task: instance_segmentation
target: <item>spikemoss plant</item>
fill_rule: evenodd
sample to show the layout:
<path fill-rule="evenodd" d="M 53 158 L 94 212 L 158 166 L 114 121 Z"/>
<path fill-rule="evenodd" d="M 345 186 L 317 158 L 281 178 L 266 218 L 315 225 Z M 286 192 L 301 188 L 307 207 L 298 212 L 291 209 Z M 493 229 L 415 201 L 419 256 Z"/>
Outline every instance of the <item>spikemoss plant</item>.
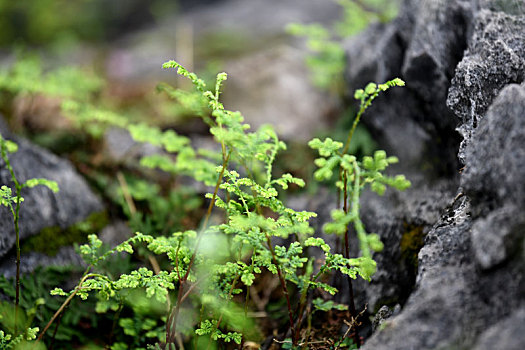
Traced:
<path fill-rule="evenodd" d="M 218 73 L 213 89 L 209 89 L 203 80 L 174 61 L 165 62 L 162 68 L 171 69 L 190 80 L 200 97 L 191 103 L 205 102 L 204 106 L 193 105 L 193 110 L 207 125 L 217 144 L 217 150 L 194 149 L 188 137 L 142 123 L 134 123 L 111 111 L 99 109 L 84 101 L 69 97 L 62 106 L 73 116 L 78 116 L 82 124 L 113 125 L 126 128 L 136 141 L 150 143 L 161 148 L 163 152 L 141 158 L 140 164 L 149 168 L 157 168 L 176 176 L 189 176 L 209 187 L 207 210 L 199 226 L 189 230 L 163 235 L 152 232 L 138 233 L 109 251 L 103 251 L 101 240 L 94 235 L 79 250 L 87 266 L 76 287 L 68 292 L 56 287 L 51 294 L 64 296 L 65 300 L 39 335 L 41 341 L 51 325 L 59 318 L 75 296 L 85 299 L 94 294 L 99 301 L 98 311 L 116 310 L 114 326 L 118 324 L 129 335 L 145 337 L 155 344 L 154 348 L 170 349 L 193 337 L 194 348 L 215 347 L 217 342 L 242 344 L 256 338 L 254 321 L 248 317 L 250 288 L 261 273 L 270 273 L 277 276 L 286 307 L 289 340 L 283 341 L 293 347 L 308 345 L 302 329 L 311 308 L 313 291 L 321 290 L 332 296 L 339 291 L 323 281 L 329 273 L 343 273 L 350 280 L 359 277 L 369 281 L 377 269 L 372 253 L 383 248 L 377 234 L 367 233 L 360 218 L 359 199 L 363 190 L 368 187 L 382 196 L 387 186 L 403 190 L 410 184 L 403 176 L 390 177 L 384 174 L 385 169 L 397 160 L 381 151 L 360 160 L 347 152 L 360 117 L 379 94 L 392 87 L 405 85 L 399 78 L 377 86 L 374 82 L 354 95 L 360 102 L 360 108 L 345 144 L 329 139 L 314 139 L 308 144 L 321 155 L 315 162 L 318 167 L 314 177 L 322 182 L 337 174 L 342 209 L 332 212 L 333 221 L 324 225 L 325 232 L 342 235 L 345 243 L 343 254 L 335 251 L 309 226 L 309 220 L 317 213 L 290 209 L 280 198 L 279 193 L 293 186 L 303 187 L 307 184 L 302 180 L 287 173 L 275 178 L 273 166 L 278 153 L 287 148 L 270 125 L 252 132 L 240 112 L 227 110 L 220 101 L 221 88 L 227 77 L 226 73 Z M 120 311 L 134 290 L 144 291 L 146 298 L 154 298 L 165 311 L 165 332 L 159 334 L 156 324 L 143 318 L 135 320 L 126 316 L 119 320 Z M 148 255 L 151 268 L 143 266 L 118 276 L 106 273 L 101 265 L 114 254 L 137 254 L 137 248 Z M 354 227 L 360 246 L 361 256 L 349 257 L 349 224 Z M 317 247 L 325 257 L 317 267 L 306 253 L 308 247 Z M 178 98 L 184 95 L 165 83 L 160 90 Z M 321 311 L 332 305 L 328 302 L 316 301 L 312 306 Z M 211 221 L 215 207 L 222 213 L 223 222 Z M 351 294 L 350 312 L 354 318 L 358 317 Z M 17 203 L 8 197 L 6 191 L 5 203 Z M 244 305 L 238 305 L 240 295 L 244 296 Z M 122 348 L 123 343 L 112 344 L 114 349 Z M 15 146 L 5 142 L 5 148 Z"/>
<path fill-rule="evenodd" d="M 170 236 L 155 237 L 140 233 L 101 256 L 98 252 L 102 242 L 92 235 L 89 244 L 80 248 L 89 266 L 77 287 L 68 293 L 56 288 L 53 293 L 69 297 L 65 304 L 75 295 L 85 299 L 92 292 L 105 299 L 117 297 L 124 290 L 144 288 L 148 297 L 154 297 L 168 308 L 165 336 L 156 346 L 167 348 L 176 343 L 178 331 L 187 332 L 187 326 L 180 319 L 182 307 L 193 296 L 191 303 L 200 310 L 201 320 L 195 331 L 196 343 L 217 341 L 243 343 L 243 333 L 254 326 L 240 307 L 237 313 L 233 297 L 241 293 L 248 295 L 255 278 L 265 270 L 277 275 L 287 307 L 291 344 L 296 347 L 301 341 L 301 329 L 310 291 L 319 288 L 334 295 L 338 290 L 322 281 L 321 276 L 336 270 L 354 280 L 358 276 L 369 281 L 377 268 L 371 253 L 383 249 L 378 235 L 366 233 L 359 214 L 359 196 L 368 184 L 374 192 L 383 194 L 387 185 L 403 190 L 410 184 L 403 176 L 391 177 L 382 174 L 386 167 L 398 160 L 380 151 L 360 161 L 346 153 L 354 131 L 360 117 L 378 94 L 394 86 L 402 86 L 403 82 L 398 78 L 381 85 L 371 84 L 355 93 L 362 105 L 345 145 L 330 139 L 310 141 L 310 146 L 318 151 L 316 178 L 321 181 L 330 178 L 334 171 L 341 174 L 341 180 L 337 184 L 342 193 L 343 209 L 332 212 L 333 222 L 325 225 L 325 232 L 345 235 L 345 254 L 336 253 L 321 237 L 316 237 L 307 220 L 317 215 L 312 212 L 296 211 L 286 206 L 279 198 L 279 188 L 286 191 L 291 185 L 303 187 L 305 182 L 288 174 L 273 178 L 273 164 L 278 153 L 286 147 L 269 125 L 252 133 L 240 113 L 225 109 L 219 100 L 222 83 L 228 78 L 225 73 L 218 74 L 214 90 L 208 90 L 203 80 L 174 61 L 168 61 L 162 67 L 176 69 L 177 73 L 188 78 L 207 102 L 212 113 L 202 115 L 219 145 L 219 152 L 200 152 L 192 148 L 189 139 L 170 130 L 164 131 L 142 124 L 126 126 L 137 141 L 152 143 L 163 148 L 169 153 L 142 158 L 141 164 L 177 174 L 189 175 L 215 189 L 206 195 L 209 201 L 208 210 L 198 230 L 174 233 Z M 114 279 L 90 271 L 113 252 L 133 252 L 132 245 L 142 241 L 151 253 L 168 258 L 172 268 L 155 272 L 143 267 Z M 352 222 L 359 239 L 362 255 L 352 259 L 348 253 L 348 226 Z M 319 247 L 325 255 L 324 262 L 314 274 L 305 252 L 306 247 Z M 224 224 L 209 225 L 213 207 L 221 208 L 225 214 Z M 299 298 L 297 303 L 291 294 L 290 285 L 295 285 Z M 277 238 L 290 240 L 290 244 L 280 245 L 275 243 Z M 353 315 L 357 315 L 352 301 Z M 214 165 L 214 161 L 220 161 L 220 165 Z M 169 154 L 177 154 L 174 159 Z"/>
<path fill-rule="evenodd" d="M 56 182 L 47 179 L 39 178 L 35 178 L 29 179 L 22 183 L 20 183 L 16 176 L 13 168 L 10 162 L 8 154 L 15 153 L 18 149 L 17 143 L 7 140 L 0 134 L 0 152 L 5 168 L 9 171 L 14 187 L 15 193 L 13 194 L 12 188 L 5 185 L 0 186 L 0 204 L 7 207 L 12 214 L 15 234 L 16 258 L 16 275 L 14 313 L 13 327 L 14 337 L 3 332 L 0 335 L 0 341 L 4 343 L 7 348 L 21 342 L 24 338 L 30 340 L 35 338 L 38 328 L 33 328 L 29 327 L 25 329 L 23 334 L 19 335 L 19 311 L 21 283 L 20 276 L 20 261 L 21 257 L 20 238 L 19 220 L 20 216 L 20 209 L 21 203 L 25 200 L 22 196 L 22 190 L 25 188 L 32 188 L 41 185 L 47 187 L 54 192 L 58 192 L 58 186 Z"/>

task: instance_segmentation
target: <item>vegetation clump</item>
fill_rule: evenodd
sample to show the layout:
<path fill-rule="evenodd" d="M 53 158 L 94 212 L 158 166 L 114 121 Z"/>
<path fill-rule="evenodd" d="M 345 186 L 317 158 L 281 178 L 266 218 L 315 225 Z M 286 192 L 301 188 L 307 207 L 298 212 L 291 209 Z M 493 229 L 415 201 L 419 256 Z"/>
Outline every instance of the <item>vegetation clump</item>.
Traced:
<path fill-rule="evenodd" d="M 252 132 L 240 113 L 225 109 L 220 100 L 221 88 L 227 77 L 226 73 L 218 73 L 213 90 L 209 90 L 203 80 L 174 61 L 165 62 L 162 68 L 173 69 L 190 80 L 207 107 L 194 109 L 208 126 L 218 145 L 217 150 L 194 149 L 188 137 L 142 123 L 131 123 L 109 112 L 101 113 L 93 106 L 71 99 L 65 101 L 64 108 L 80 118 L 82 124 L 116 125 L 127 128 L 136 141 L 149 143 L 162 148 L 165 152 L 143 157 L 139 162 L 144 167 L 162 170 L 175 176 L 189 176 L 214 190 L 205 195 L 208 205 L 202 221 L 192 229 L 172 233 L 140 232 L 109 251 L 95 235 L 89 235 L 87 244 L 78 247 L 86 265 L 77 285 L 68 291 L 56 287 L 50 294 L 63 297 L 63 302 L 38 335 L 37 343 L 45 339 L 52 324 L 57 323 L 54 333 L 64 313 L 75 297 L 85 300 L 91 295 L 97 299 L 96 312 L 113 313 L 112 334 L 107 343 L 112 349 L 137 348 L 149 344 L 155 348 L 167 349 L 188 342 L 197 348 L 233 343 L 240 345 L 260 340 L 254 319 L 249 316 L 254 283 L 259 276 L 269 273 L 277 277 L 287 310 L 282 335 L 290 335 L 285 339 L 276 339 L 286 347 L 306 347 L 311 339 L 311 328 L 304 325 L 311 324 L 313 312 L 326 312 L 333 309 L 344 310 L 345 306 L 314 296 L 335 295 L 338 290 L 324 281 L 330 273 L 340 273 L 347 276 L 351 287 L 351 280 L 359 277 L 370 281 L 377 268 L 372 254 L 384 248 L 377 234 L 366 232 L 360 217 L 359 197 L 366 187 L 382 196 L 388 186 L 403 190 L 411 184 L 401 175 L 393 177 L 384 174 L 386 167 L 398 161 L 381 150 L 359 160 L 347 152 L 353 135 L 362 115 L 380 93 L 403 83 L 399 78 L 380 84 L 371 83 L 354 94 L 361 105 L 345 143 L 335 141 L 330 138 L 311 140 L 309 146 L 317 152 L 315 178 L 319 181 L 329 181 L 336 177 L 335 185 L 340 193 L 341 207 L 331 213 L 333 221 L 325 224 L 324 232 L 342 236 L 345 248 L 342 253 L 335 251 L 308 223 L 317 213 L 290 209 L 280 198 L 280 193 L 292 187 L 305 187 L 305 181 L 288 173 L 275 177 L 274 164 L 278 153 L 287 148 L 269 125 Z M 149 187 L 127 186 L 128 180 L 121 183 L 122 206 L 136 227 L 154 229 L 160 227 L 141 224 L 148 221 L 148 215 L 138 215 L 133 202 L 142 199 L 155 200 L 149 196 L 140 195 Z M 148 261 L 148 266 L 130 266 L 128 271 L 111 272 L 107 260 L 127 254 Z M 344 338 L 353 333 L 353 343 L 360 344 L 356 331 L 358 314 L 351 295 L 349 313 L 353 320 L 344 337 L 338 341 L 337 349 L 348 343 Z M 10 205 L 16 222 L 21 199 L 19 189 L 16 197 L 9 196 L 9 187 L 3 186 L 3 205 Z M 359 241 L 361 256 L 349 256 L 349 226 L 353 227 Z M 324 257 L 320 262 L 307 255 L 308 247 L 317 247 Z M 2 156 L 8 165 L 7 150 L 14 150 L 14 143 L 2 140 Z M 56 190 L 56 184 L 40 179 L 16 187 L 44 184 Z M 14 338 L 4 335 L 2 341 L 11 344 L 21 335 L 15 321 Z M 173 96 L 181 96 L 171 86 L 163 85 L 162 90 Z M 211 219 L 215 207 L 221 211 L 222 223 Z M 24 337 L 36 337 L 38 330 L 29 327 Z M 152 312 L 151 303 L 138 301 L 155 299 L 156 311 Z M 132 311 L 126 316 L 121 312 L 130 304 Z M 124 335 L 113 340 L 119 326 Z"/>

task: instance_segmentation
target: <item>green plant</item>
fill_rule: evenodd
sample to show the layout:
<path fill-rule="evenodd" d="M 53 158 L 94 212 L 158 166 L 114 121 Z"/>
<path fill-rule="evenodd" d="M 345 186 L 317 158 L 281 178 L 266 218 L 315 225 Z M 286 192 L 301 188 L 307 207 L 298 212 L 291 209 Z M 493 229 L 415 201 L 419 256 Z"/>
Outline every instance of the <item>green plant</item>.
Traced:
<path fill-rule="evenodd" d="M 380 85 L 372 83 L 355 94 L 361 105 L 344 145 L 329 138 L 312 140 L 308 145 L 321 155 L 316 161 L 315 178 L 321 182 L 338 176 L 336 185 L 340 192 L 341 209 L 332 212 L 333 222 L 325 224 L 325 232 L 342 235 L 345 243 L 343 254 L 336 252 L 322 238 L 315 236 L 308 222 L 316 213 L 290 209 L 283 201 L 281 194 L 291 187 L 304 187 L 306 182 L 289 174 L 273 175 L 276 156 L 286 147 L 269 125 L 252 132 L 240 113 L 225 109 L 220 100 L 221 86 L 228 76 L 224 73 L 217 74 L 214 90 L 208 90 L 204 81 L 175 62 L 170 60 L 162 66 L 166 69 L 174 69 L 193 83 L 196 93 L 184 94 L 166 84 L 159 89 L 180 102 L 186 97 L 191 111 L 204 121 L 217 142 L 216 150 L 194 149 L 190 139 L 171 130 L 134 122 L 113 111 L 95 107 L 85 95 L 65 94 L 63 108 L 85 126 L 96 125 L 91 131 L 100 134 L 106 125 L 125 127 L 136 141 L 150 143 L 163 149 L 160 153 L 144 157 L 139 161 L 143 167 L 162 170 L 174 177 L 189 176 L 209 187 L 207 208 L 201 222 L 190 230 L 178 230 L 178 218 L 169 212 L 180 203 L 173 191 L 165 198 L 156 185 L 132 176 L 120 174 L 117 202 L 129 218 L 133 227 L 148 234 L 139 233 L 110 250 L 104 248 L 101 241 L 93 234 L 79 250 L 87 265 L 76 286 L 68 292 L 56 287 L 52 292 L 63 300 L 38 337 L 40 342 L 53 323 L 60 319 L 75 297 L 85 300 L 91 295 L 96 297 L 99 314 L 113 313 L 113 324 L 107 345 L 119 350 L 127 345 L 142 349 L 149 343 L 156 343 L 155 348 L 170 348 L 192 339 L 195 348 L 214 347 L 216 342 L 240 344 L 259 337 L 253 320 L 248 317 L 251 287 L 258 276 L 267 273 L 275 275 L 278 280 L 286 307 L 285 326 L 289 330 L 291 347 L 302 344 L 304 321 L 312 318 L 311 308 L 326 309 L 331 301 L 312 303 L 312 296 L 319 291 L 333 295 L 338 291 L 323 278 L 332 273 L 343 273 L 351 281 L 359 276 L 369 282 L 377 267 L 371 253 L 383 249 L 378 235 L 367 233 L 360 218 L 359 199 L 366 187 L 382 195 L 388 186 L 403 190 L 410 184 L 403 176 L 390 177 L 384 174 L 388 165 L 397 162 L 396 157 L 387 157 L 383 150 L 359 160 L 348 152 L 357 126 L 363 114 L 380 92 L 404 84 L 399 78 Z M 141 263 L 139 268 L 128 265 L 124 271 L 110 272 L 111 260 L 122 261 L 122 255 L 129 255 Z M 355 229 L 360 246 L 361 256 L 349 257 L 349 224 Z M 316 264 L 306 253 L 308 247 L 318 247 L 324 256 L 322 264 Z M 142 312 L 137 294 L 144 300 L 154 298 L 159 308 Z M 6 191 L 2 196 L 15 216 L 17 199 Z M 353 318 L 358 317 L 351 295 L 350 311 Z M 3 150 L 15 147 L 7 141 L 1 144 Z M 145 215 L 136 205 L 147 207 Z M 162 323 L 166 326 L 164 332 L 158 331 Z M 211 217 L 215 207 L 221 212 Z M 337 345 L 343 347 L 344 339 Z"/>
<path fill-rule="evenodd" d="M 317 23 L 307 25 L 296 23 L 288 25 L 287 30 L 291 35 L 306 37 L 307 46 L 311 53 L 306 58 L 306 63 L 310 70 L 313 83 L 320 88 L 340 94 L 344 85 L 342 79 L 345 66 L 345 55 L 342 43 L 343 39 L 362 31 L 374 20 L 382 22 L 386 22 L 394 18 L 397 13 L 398 2 L 390 0 L 338 0 L 343 12 L 343 18 L 333 24 L 331 29 Z"/>
<path fill-rule="evenodd" d="M 67 266 L 38 268 L 31 274 L 21 275 L 21 282 L 23 289 L 20 295 L 20 328 L 37 328 L 42 329 L 60 306 L 65 299 L 50 295 L 48 291 L 59 285 L 65 285 L 81 271 L 79 267 Z M 89 324 L 94 326 L 109 322 L 100 315 L 93 313 L 95 302 L 78 300 L 69 307 L 75 312 L 67 312 L 60 319 L 59 327 L 51 328 L 52 336 L 47 339 L 48 349 L 60 347 L 61 344 L 72 344 L 77 343 L 88 344 L 94 335 L 78 324 Z M 6 278 L 0 275 L 0 292 L 8 299 L 0 303 L 0 313 L 7 316 L 0 320 L 4 330 L 13 330 L 13 311 L 15 295 L 15 287 L 14 278 Z M 119 264 L 123 264 L 122 259 Z"/>
<path fill-rule="evenodd" d="M 403 191 L 410 186 L 410 182 L 401 174 L 394 177 L 386 176 L 382 173 L 390 164 L 398 162 L 397 157 L 387 157 L 385 151 L 377 150 L 372 157 L 366 155 L 360 163 L 355 156 L 347 154 L 353 136 L 357 126 L 363 114 L 378 94 L 396 86 L 404 86 L 404 82 L 397 78 L 382 84 L 369 83 L 364 90 L 360 89 L 355 92 L 354 97 L 360 101 L 360 107 L 348 136 L 345 144 L 328 138 L 323 141 L 316 139 L 309 142 L 310 147 L 318 150 L 320 157 L 315 162 L 319 168 L 315 173 L 316 179 L 321 181 L 331 179 L 335 169 L 339 176 L 339 181 L 335 184 L 341 193 L 342 209 L 333 210 L 332 215 L 333 222 L 325 224 L 324 229 L 327 233 L 334 233 L 344 235 L 344 257 L 349 260 L 349 224 L 352 224 L 359 240 L 362 257 L 353 262 L 360 265 L 366 272 L 362 277 L 370 281 L 370 276 L 375 273 L 376 265 L 372 257 L 372 251 L 381 251 L 383 247 L 378 235 L 366 233 L 364 226 L 361 220 L 359 210 L 360 206 L 359 201 L 361 194 L 368 184 L 370 189 L 380 195 L 384 194 L 387 185 Z M 357 317 L 351 280 L 348 280 L 350 295 L 350 310 L 353 317 Z M 357 338 L 355 343 L 359 344 Z"/>
<path fill-rule="evenodd" d="M 299 343 L 301 326 L 309 292 L 317 287 L 335 295 L 336 289 L 320 281 L 321 276 L 336 270 L 352 278 L 361 277 L 369 281 L 376 268 L 371 252 L 381 250 L 382 246 L 377 234 L 367 234 L 359 217 L 359 197 L 366 185 L 382 195 L 387 185 L 400 189 L 408 187 L 409 183 L 403 176 L 389 177 L 382 173 L 388 165 L 397 161 L 394 157 L 387 157 L 383 151 L 377 151 L 373 157 L 365 157 L 361 162 L 346 153 L 360 117 L 378 94 L 394 86 L 402 86 L 403 82 L 398 79 L 380 85 L 370 84 L 363 90 L 358 90 L 355 97 L 361 101 L 360 110 L 349 134 L 346 145 L 329 139 L 324 140 L 314 139 L 309 143 L 322 156 L 315 161 L 319 168 L 314 175 L 319 180 L 329 179 L 334 171 L 340 172 L 341 181 L 336 184 L 342 192 L 343 210 L 334 211 L 332 216 L 335 221 L 324 226 L 328 233 L 345 234 L 345 255 L 334 253 L 322 238 L 314 237 L 307 220 L 317 214 L 310 212 L 297 212 L 287 207 L 278 197 L 278 186 L 284 191 L 291 185 L 304 187 L 304 181 L 287 174 L 273 179 L 273 166 L 277 153 L 286 147 L 268 125 L 255 132 L 250 132 L 240 113 L 226 110 L 219 101 L 221 85 L 227 77 L 225 73 L 218 74 L 214 92 L 207 90 L 204 82 L 174 61 L 164 63 L 164 68 L 175 68 L 179 74 L 189 78 L 211 107 L 211 115 L 201 115 L 220 146 L 220 152 L 197 152 L 191 146 L 188 139 L 170 130 L 164 131 L 141 124 L 127 126 L 136 140 L 157 145 L 172 153 L 177 153 L 175 160 L 165 155 L 156 155 L 143 158 L 141 164 L 150 167 L 157 167 L 175 174 L 185 174 L 214 187 L 214 191 L 206 196 L 209 200 L 208 210 L 198 231 L 179 232 L 168 237 L 139 234 L 102 255 L 98 253 L 101 243 L 95 236 L 90 236 L 90 243 L 80 248 L 89 266 L 76 288 L 67 293 L 59 289 L 53 290 L 54 294 L 67 296 L 66 304 L 76 295 L 86 299 L 91 291 L 106 299 L 115 297 L 125 290 L 144 288 L 148 297 L 155 297 L 168 308 L 165 337 L 160 344 L 175 344 L 178 331 L 187 332 L 196 325 L 180 323 L 179 316 L 189 296 L 193 295 L 195 308 L 201 310 L 195 339 L 197 343 L 206 335 L 211 340 L 240 343 L 248 326 L 245 312 L 235 306 L 233 297 L 241 293 L 249 294 L 249 286 L 264 269 L 278 276 L 288 311 L 288 324 L 294 347 Z M 146 268 L 141 268 L 114 280 L 105 275 L 89 272 L 114 252 L 134 252 L 131 243 L 144 242 L 151 253 L 167 257 L 171 267 L 156 273 Z M 314 275 L 304 248 L 312 246 L 319 247 L 325 255 L 325 261 Z M 350 258 L 348 252 L 348 226 L 352 222 L 359 239 L 362 257 Z M 214 205 L 225 212 L 224 224 L 208 225 Z M 290 296 L 292 284 L 300 297 L 299 305 L 294 305 Z M 276 238 L 293 239 L 288 246 L 274 244 Z M 220 160 L 222 165 L 214 166 L 213 160 Z M 176 294 L 173 302 L 169 296 L 171 291 Z M 353 305 L 352 316 L 358 316 Z"/>
<path fill-rule="evenodd" d="M 9 159 L 8 153 L 13 153 L 17 151 L 18 147 L 14 142 L 4 139 L 0 133 L 0 153 L 6 168 L 9 172 L 15 189 L 15 195 L 13 196 L 12 189 L 6 185 L 2 185 L 0 189 L 0 204 L 7 207 L 10 211 L 13 217 L 15 235 L 16 255 L 16 273 L 15 296 L 13 330 L 15 338 L 11 339 L 10 335 L 5 335 L 2 333 L 3 338 L 7 344 L 21 341 L 18 333 L 20 293 L 21 282 L 20 279 L 20 263 L 21 255 L 19 222 L 20 206 L 24 199 L 22 196 L 22 190 L 25 188 L 31 188 L 40 185 L 46 186 L 54 192 L 58 192 L 58 186 L 55 181 L 39 178 L 35 178 L 29 179 L 22 183 L 20 183 L 15 175 L 14 170 Z M 33 339 L 37 331 L 38 333 L 38 328 L 27 328 L 25 332 L 25 337 L 29 339 Z"/>

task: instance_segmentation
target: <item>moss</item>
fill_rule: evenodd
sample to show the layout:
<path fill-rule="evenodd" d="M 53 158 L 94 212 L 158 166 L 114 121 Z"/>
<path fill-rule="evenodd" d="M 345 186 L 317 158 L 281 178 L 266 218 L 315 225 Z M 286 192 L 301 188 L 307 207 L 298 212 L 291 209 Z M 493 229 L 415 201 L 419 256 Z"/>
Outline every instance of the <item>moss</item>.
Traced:
<path fill-rule="evenodd" d="M 92 213 L 88 218 L 69 227 L 64 229 L 57 226 L 47 227 L 41 230 L 40 233 L 25 240 L 22 246 L 22 252 L 28 252 L 33 251 L 43 253 L 49 256 L 53 256 L 57 254 L 61 247 L 73 245 L 75 243 L 81 244 L 87 242 L 87 235 L 98 232 L 109 223 L 107 211 Z"/>
<path fill-rule="evenodd" d="M 409 266 L 417 271 L 418 263 L 418 254 L 420 250 L 424 244 L 424 239 L 425 235 L 423 231 L 423 226 L 419 225 L 404 223 L 404 231 L 401 238 L 400 245 L 401 257 L 404 262 Z"/>

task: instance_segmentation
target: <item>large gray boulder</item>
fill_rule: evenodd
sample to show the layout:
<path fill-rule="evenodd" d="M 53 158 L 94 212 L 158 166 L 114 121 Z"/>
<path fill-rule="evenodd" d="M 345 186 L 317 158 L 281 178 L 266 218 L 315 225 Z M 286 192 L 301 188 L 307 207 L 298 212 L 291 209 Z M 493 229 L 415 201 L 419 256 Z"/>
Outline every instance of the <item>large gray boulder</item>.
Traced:
<path fill-rule="evenodd" d="M 367 194 L 363 198 L 361 210 L 368 231 L 379 232 L 386 249 L 375 256 L 379 269 L 371 284 L 357 282 L 358 304 L 373 313 L 383 305 L 393 307 L 399 303 L 402 310 L 385 322 L 366 342 L 363 349 L 390 349 L 521 349 L 525 343 L 525 335 L 521 323 L 525 302 L 525 82 L 525 6 L 522 1 L 458 0 L 406 0 L 403 5 L 399 17 L 390 24 L 373 26 L 363 34 L 348 41 L 348 81 L 349 93 L 370 81 L 382 82 L 398 76 L 407 81 L 406 89 L 394 89 L 378 99 L 363 120 L 387 152 L 400 157 L 400 163 L 394 170 L 405 173 L 413 182 L 413 187 L 405 193 L 389 194 L 380 199 Z M 414 240 L 410 257 L 406 255 L 408 237 L 421 238 L 421 244 Z M 416 265 L 411 274 L 409 263 L 416 255 Z"/>
<path fill-rule="evenodd" d="M 500 92 L 475 130 L 465 149 L 465 158 L 466 164 L 461 181 L 463 189 L 470 197 L 477 210 L 472 214 L 478 218 L 472 228 L 472 247 L 477 263 L 484 269 L 491 269 L 504 262 L 519 250 L 525 231 L 525 140 L 525 85 L 510 84 Z"/>
<path fill-rule="evenodd" d="M 525 17 L 506 14 L 502 12 L 494 12 L 482 9 L 476 17 L 475 28 L 472 36 L 469 41 L 469 46 L 462 61 L 458 64 L 448 96 L 447 103 L 448 107 L 455 111 L 461 122 L 459 129 L 463 139 L 459 154 L 461 160 L 464 156 L 464 148 L 472 135 L 472 131 L 476 128 L 488 108 L 501 89 L 511 83 L 522 82 L 525 78 L 525 43 L 523 36 L 525 25 Z"/>
<path fill-rule="evenodd" d="M 19 223 L 21 240 L 39 233 L 43 228 L 57 226 L 61 228 L 65 228 L 88 217 L 91 213 L 103 210 L 102 202 L 90 189 L 87 183 L 76 171 L 71 163 L 25 140 L 17 138 L 11 138 L 18 144 L 19 148 L 17 152 L 9 155 L 9 159 L 19 182 L 23 182 L 31 178 L 44 178 L 56 181 L 60 189 L 58 193 L 54 193 L 46 187 L 40 186 L 31 189 L 26 188 L 21 191 L 25 201 L 20 206 L 20 218 Z M 12 215 L 8 208 L 1 206 L 0 211 L 0 259 L 15 245 L 15 233 Z M 0 184 L 9 186 L 14 189 L 14 185 L 11 180 L 11 176 L 3 160 L 0 159 Z M 3 127 L 4 138 L 6 131 Z"/>

